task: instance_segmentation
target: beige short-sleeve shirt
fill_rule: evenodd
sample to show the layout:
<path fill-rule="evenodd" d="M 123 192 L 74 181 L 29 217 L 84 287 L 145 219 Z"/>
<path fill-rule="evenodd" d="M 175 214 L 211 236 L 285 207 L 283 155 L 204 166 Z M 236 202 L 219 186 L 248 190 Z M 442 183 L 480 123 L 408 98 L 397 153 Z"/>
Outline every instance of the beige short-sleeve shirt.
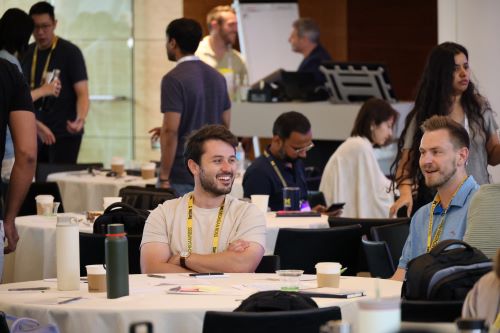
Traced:
<path fill-rule="evenodd" d="M 187 214 L 188 200 L 191 192 L 180 198 L 166 201 L 150 213 L 145 225 L 141 245 L 152 242 L 167 243 L 173 255 L 178 254 L 182 251 L 187 251 Z M 259 243 L 265 250 L 266 232 L 266 220 L 264 215 L 255 205 L 241 201 L 229 195 L 226 195 L 224 207 L 223 220 L 218 243 L 217 253 L 225 251 L 230 243 L 239 239 Z M 212 254 L 212 245 L 219 208 L 204 209 L 193 205 L 193 239 L 192 252 L 199 254 Z"/>

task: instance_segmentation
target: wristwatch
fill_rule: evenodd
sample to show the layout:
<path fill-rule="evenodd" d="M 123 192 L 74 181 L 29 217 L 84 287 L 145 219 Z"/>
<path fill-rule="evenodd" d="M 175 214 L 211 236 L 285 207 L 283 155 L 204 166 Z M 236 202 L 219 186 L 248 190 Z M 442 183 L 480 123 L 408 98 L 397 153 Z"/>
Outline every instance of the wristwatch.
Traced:
<path fill-rule="evenodd" d="M 187 264 L 186 266 L 186 261 L 189 256 L 190 256 L 190 252 L 186 251 L 182 251 L 180 254 L 180 263 L 181 267 L 188 269 Z"/>

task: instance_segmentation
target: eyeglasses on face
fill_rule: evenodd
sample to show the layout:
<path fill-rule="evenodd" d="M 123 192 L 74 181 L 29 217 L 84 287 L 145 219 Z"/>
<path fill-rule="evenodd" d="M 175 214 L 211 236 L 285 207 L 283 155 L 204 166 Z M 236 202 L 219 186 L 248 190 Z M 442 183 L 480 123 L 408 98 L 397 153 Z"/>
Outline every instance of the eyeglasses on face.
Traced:
<path fill-rule="evenodd" d="M 314 143 L 312 143 L 304 147 L 300 148 L 292 148 L 296 154 L 299 154 L 303 152 L 307 152 L 311 150 L 314 146 Z"/>
<path fill-rule="evenodd" d="M 46 23 L 45 24 L 35 25 L 34 27 L 34 31 L 39 30 L 41 30 L 45 31 L 52 27 L 53 25 L 54 24 Z"/>

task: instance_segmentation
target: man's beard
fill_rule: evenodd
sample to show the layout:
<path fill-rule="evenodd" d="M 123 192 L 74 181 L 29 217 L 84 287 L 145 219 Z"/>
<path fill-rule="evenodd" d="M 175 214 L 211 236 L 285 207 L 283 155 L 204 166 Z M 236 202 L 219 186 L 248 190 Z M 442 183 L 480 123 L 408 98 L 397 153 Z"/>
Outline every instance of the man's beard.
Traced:
<path fill-rule="evenodd" d="M 436 189 L 441 186 L 445 184 L 456 174 L 457 170 L 457 169 L 455 166 L 449 173 L 441 175 L 441 179 L 438 179 L 434 180 L 434 183 L 429 183 L 427 179 L 426 177 L 425 179 L 425 183 L 427 187 L 431 188 Z"/>
<path fill-rule="evenodd" d="M 205 172 L 202 168 L 199 176 L 200 180 L 200 184 L 203 189 L 208 193 L 210 193 L 214 195 L 214 196 L 218 196 L 227 194 L 231 192 L 233 183 L 234 181 L 234 174 L 231 172 L 217 173 L 216 178 L 219 176 L 227 176 L 231 177 L 231 185 L 227 188 L 218 188 L 217 185 L 216 180 L 214 180 L 209 177 L 207 177 Z"/>
<path fill-rule="evenodd" d="M 300 156 L 293 158 L 287 155 L 283 148 L 281 148 L 278 153 L 280 159 L 286 163 L 293 163 L 298 160 L 303 160 L 305 159 Z"/>

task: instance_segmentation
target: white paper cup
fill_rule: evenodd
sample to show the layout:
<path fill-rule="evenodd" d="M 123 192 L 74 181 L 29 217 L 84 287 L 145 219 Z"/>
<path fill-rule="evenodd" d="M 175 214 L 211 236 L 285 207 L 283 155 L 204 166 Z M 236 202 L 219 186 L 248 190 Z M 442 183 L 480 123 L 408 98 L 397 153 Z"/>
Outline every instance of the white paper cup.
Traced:
<path fill-rule="evenodd" d="M 360 332 L 382 333 L 389 332 L 394 332 L 399 331 L 401 322 L 400 299 L 398 298 L 382 298 L 380 299 L 360 300 L 358 303 L 358 322 L 357 331 Z"/>
<path fill-rule="evenodd" d="M 334 262 L 320 262 L 315 265 L 317 276 L 317 281 L 318 287 L 328 287 L 339 288 L 340 282 L 340 276 L 341 264 Z"/>
<path fill-rule="evenodd" d="M 261 211 L 265 213 L 267 212 L 268 208 L 269 195 L 251 195 L 251 202 L 256 205 L 259 209 Z"/>
<path fill-rule="evenodd" d="M 116 202 L 120 202 L 122 201 L 122 197 L 104 197 L 103 200 L 103 208 L 105 209 L 110 205 Z"/>
<path fill-rule="evenodd" d="M 53 205 L 54 197 L 51 195 L 37 195 L 35 198 L 37 210 L 37 215 L 43 215 L 47 216 L 52 214 L 53 210 Z"/>
<path fill-rule="evenodd" d="M 120 157 L 113 157 L 111 161 L 111 171 L 115 172 L 117 175 L 121 175 L 124 173 L 125 169 L 125 162 L 124 158 Z"/>
<path fill-rule="evenodd" d="M 87 276 L 88 286 L 88 292 L 106 292 L 106 271 L 101 263 L 98 265 L 86 265 Z"/>
<path fill-rule="evenodd" d="M 156 167 L 155 163 L 146 163 L 141 165 L 141 175 L 143 179 L 150 179 L 155 177 L 155 173 Z"/>

